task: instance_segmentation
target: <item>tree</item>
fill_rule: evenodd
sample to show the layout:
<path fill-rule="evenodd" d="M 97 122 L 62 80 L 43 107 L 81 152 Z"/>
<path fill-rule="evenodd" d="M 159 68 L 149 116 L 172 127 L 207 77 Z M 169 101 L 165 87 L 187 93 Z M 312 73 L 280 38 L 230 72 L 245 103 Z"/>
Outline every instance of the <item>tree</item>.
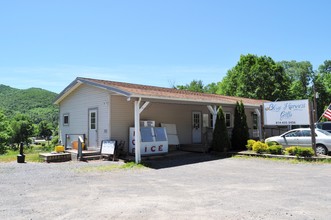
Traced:
<path fill-rule="evenodd" d="M 234 118 L 234 126 L 232 132 L 231 141 L 231 145 L 233 150 L 244 150 L 246 145 L 249 138 L 249 133 L 246 116 L 244 106 L 242 102 L 237 102 L 235 107 Z"/>
<path fill-rule="evenodd" d="M 204 87 L 204 91 L 205 93 L 216 94 L 217 90 L 218 90 L 218 86 L 217 83 L 211 83 L 205 86 Z"/>
<path fill-rule="evenodd" d="M 52 135 L 52 128 L 51 124 L 50 124 L 46 121 L 41 121 L 39 124 L 39 136 L 45 138 L 47 140 L 49 140 Z"/>
<path fill-rule="evenodd" d="M 196 92 L 205 93 L 216 94 L 218 87 L 217 83 L 211 83 L 205 86 L 201 80 L 194 80 L 189 83 L 191 84 L 181 85 L 175 86 L 174 88 L 181 90 L 186 90 Z"/>
<path fill-rule="evenodd" d="M 219 84 L 218 94 L 251 98 L 256 99 L 274 100 L 278 99 L 283 100 L 287 97 L 287 92 L 289 88 L 290 84 L 290 80 L 285 73 L 284 69 L 281 65 L 277 64 L 269 57 L 263 56 L 259 57 L 255 55 L 247 54 L 249 55 L 241 55 L 240 59 L 236 66 L 227 72 L 227 74 Z"/>
<path fill-rule="evenodd" d="M 331 60 L 325 60 L 323 64 L 319 66 L 318 71 L 316 75 L 314 75 L 313 82 L 316 92 L 318 92 L 319 96 L 317 100 L 317 113 L 318 117 L 322 115 L 322 114 L 326 108 L 331 102 Z"/>
<path fill-rule="evenodd" d="M 184 85 L 186 86 L 182 85 L 176 86 L 176 88 L 182 90 L 186 90 L 196 92 L 202 92 L 200 93 L 204 92 L 204 86 L 202 81 L 200 80 L 194 80 L 189 84 Z"/>
<path fill-rule="evenodd" d="M 24 142 L 26 144 L 30 143 L 29 142 L 29 138 L 33 133 L 33 125 L 29 117 L 25 115 L 21 114 L 17 114 L 13 119 L 11 122 L 12 134 L 12 140 L 11 140 L 13 144 L 17 144 L 17 148 L 21 142 Z"/>
<path fill-rule="evenodd" d="M 287 99 L 290 100 L 294 99 L 297 100 L 302 99 L 306 99 L 311 95 L 309 90 L 309 86 L 311 83 L 313 79 L 314 72 L 313 71 L 313 67 L 311 63 L 307 61 L 298 62 L 294 61 L 282 61 L 278 63 L 283 67 L 291 82 L 290 89 L 290 93 Z"/>
<path fill-rule="evenodd" d="M 7 145 L 10 138 L 11 133 L 11 129 L 10 128 L 9 123 L 6 117 L 3 113 L 4 112 L 0 111 L 0 154 L 2 154 L 6 153 L 6 145 Z"/>
<path fill-rule="evenodd" d="M 228 151 L 226 150 L 230 149 L 230 141 L 228 136 L 227 127 L 226 129 L 225 119 L 223 111 L 221 107 L 219 107 L 218 112 L 218 113 L 215 124 L 215 128 L 213 132 L 212 148 L 216 151 L 221 152 Z"/>

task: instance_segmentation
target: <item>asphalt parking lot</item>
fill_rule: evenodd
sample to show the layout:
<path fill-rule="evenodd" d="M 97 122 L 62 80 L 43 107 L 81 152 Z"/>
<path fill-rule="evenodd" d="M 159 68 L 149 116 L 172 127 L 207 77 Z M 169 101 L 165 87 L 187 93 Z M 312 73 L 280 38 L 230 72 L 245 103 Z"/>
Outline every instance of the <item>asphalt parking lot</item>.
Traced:
<path fill-rule="evenodd" d="M 96 161 L 87 163 L 83 162 L 48 163 L 28 163 L 24 164 L 10 163 L 0 163 L 0 219 L 330 219 L 331 194 L 330 190 L 331 176 L 331 164 L 302 163 L 294 164 L 288 162 L 259 159 L 253 159 L 232 158 L 220 159 L 211 155 L 198 153 L 186 153 L 173 157 L 158 158 L 146 161 L 150 168 L 136 169 L 115 170 L 104 172 L 99 169 L 86 169 L 88 168 L 108 166 L 120 162 Z"/>

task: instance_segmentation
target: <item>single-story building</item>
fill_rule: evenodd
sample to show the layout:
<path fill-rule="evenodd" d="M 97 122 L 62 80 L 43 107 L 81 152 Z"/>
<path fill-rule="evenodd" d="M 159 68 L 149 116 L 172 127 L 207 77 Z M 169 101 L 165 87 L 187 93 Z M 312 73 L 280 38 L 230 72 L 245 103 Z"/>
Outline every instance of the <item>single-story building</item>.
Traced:
<path fill-rule="evenodd" d="M 225 115 L 226 123 L 230 135 L 233 125 L 235 103 L 242 101 L 245 107 L 245 111 L 250 134 L 251 138 L 261 136 L 261 106 L 265 100 L 259 100 L 221 95 L 200 93 L 175 89 L 118 82 L 87 78 L 78 77 L 59 94 L 54 103 L 58 105 L 60 110 L 59 131 L 60 139 L 66 148 L 70 147 L 75 135 L 83 135 L 85 138 L 85 145 L 88 150 L 99 150 L 103 140 L 108 140 L 113 139 L 126 141 L 124 149 L 129 152 L 130 128 L 134 129 L 133 134 L 135 138 L 135 151 L 130 153 L 136 153 L 136 162 L 140 162 L 140 140 L 140 126 L 144 126 L 144 123 L 151 123 L 157 127 L 163 124 L 174 125 L 178 136 L 178 142 L 182 145 L 192 145 L 207 144 L 211 141 L 208 133 L 214 126 L 216 119 L 218 106 L 222 106 Z"/>

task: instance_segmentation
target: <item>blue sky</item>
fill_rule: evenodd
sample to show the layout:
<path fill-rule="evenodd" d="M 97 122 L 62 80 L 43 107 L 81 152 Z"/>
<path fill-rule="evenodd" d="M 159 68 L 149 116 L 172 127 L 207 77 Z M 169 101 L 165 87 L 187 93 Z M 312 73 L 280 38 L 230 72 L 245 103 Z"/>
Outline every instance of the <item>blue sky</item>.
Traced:
<path fill-rule="evenodd" d="M 24 89 L 32 87 L 42 88 L 59 93 L 63 89 L 78 76 L 167 87 L 187 84 L 194 80 L 202 80 L 204 84 L 221 81 L 229 69 L 235 66 L 241 55 L 250 53 L 260 56 L 269 56 L 276 61 L 288 60 L 311 61 L 315 70 L 326 60 L 330 60 L 331 46 L 330 10 L 331 1 L 323 0 L 187 0 L 61 0 L 54 1 L 35 0 L 0 0 L 0 83 L 16 88 Z"/>

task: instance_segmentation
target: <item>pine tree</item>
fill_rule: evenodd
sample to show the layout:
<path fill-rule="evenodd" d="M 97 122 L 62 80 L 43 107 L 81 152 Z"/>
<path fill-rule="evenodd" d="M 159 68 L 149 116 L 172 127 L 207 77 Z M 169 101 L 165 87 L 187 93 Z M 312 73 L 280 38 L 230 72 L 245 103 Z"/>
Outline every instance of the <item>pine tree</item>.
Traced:
<path fill-rule="evenodd" d="M 212 146 L 213 150 L 220 152 L 222 152 L 227 151 L 230 147 L 230 141 L 228 135 L 227 129 L 226 127 L 224 114 L 222 108 L 220 107 L 218 111 L 218 114 L 216 119 L 215 128 L 213 132 L 213 137 Z"/>
<path fill-rule="evenodd" d="M 237 102 L 236 105 L 234 115 L 234 126 L 232 132 L 231 141 L 231 145 L 233 150 L 244 150 L 248 139 L 249 139 L 249 134 L 246 116 L 244 106 L 242 102 L 241 103 Z"/>
<path fill-rule="evenodd" d="M 247 118 L 245 113 L 245 109 L 242 100 L 240 104 L 241 114 L 241 125 L 242 129 L 241 134 L 241 141 L 239 146 L 241 150 L 245 150 L 246 149 L 245 145 L 247 144 L 247 140 L 249 139 L 249 130 L 247 122 Z"/>
<path fill-rule="evenodd" d="M 238 102 L 237 102 L 235 107 L 234 114 L 234 126 L 232 130 L 231 142 L 231 146 L 232 150 L 237 150 L 240 143 L 239 139 L 237 138 L 240 138 L 240 132 L 241 127 L 240 118 L 240 106 Z"/>

